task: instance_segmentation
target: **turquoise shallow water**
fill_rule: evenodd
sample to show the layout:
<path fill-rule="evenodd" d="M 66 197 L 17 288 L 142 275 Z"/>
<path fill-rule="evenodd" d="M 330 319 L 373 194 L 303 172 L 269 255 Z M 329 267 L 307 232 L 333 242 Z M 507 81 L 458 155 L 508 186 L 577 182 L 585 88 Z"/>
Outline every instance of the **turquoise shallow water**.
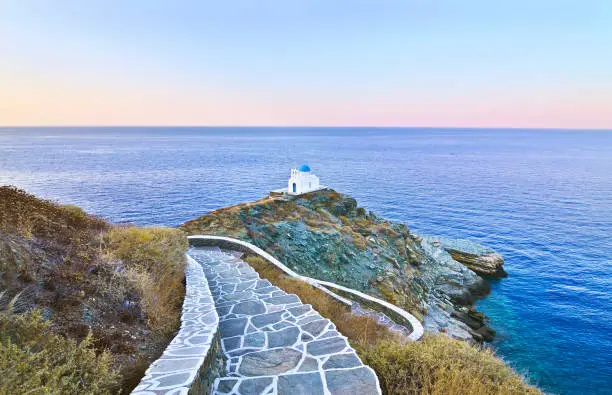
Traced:
<path fill-rule="evenodd" d="M 213 209 L 262 197 L 269 190 L 285 186 L 290 167 L 308 163 L 324 184 L 355 197 L 362 205 L 390 219 L 403 221 L 419 233 L 471 239 L 495 248 L 504 256 L 509 277 L 494 283 L 491 296 L 477 303 L 499 334 L 493 345 L 505 359 L 549 392 L 569 394 L 611 393 L 612 385 L 612 163 L 612 131 L 573 131 L 333 128 L 222 128 L 0 128 L 0 184 L 12 184 L 44 197 L 78 205 L 113 221 L 174 226 Z"/>

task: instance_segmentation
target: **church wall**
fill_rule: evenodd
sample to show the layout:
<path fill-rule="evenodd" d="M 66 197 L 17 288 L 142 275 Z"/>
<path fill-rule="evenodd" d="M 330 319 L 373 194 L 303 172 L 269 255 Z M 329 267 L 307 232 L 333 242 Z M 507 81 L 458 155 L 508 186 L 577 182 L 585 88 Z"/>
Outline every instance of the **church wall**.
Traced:
<path fill-rule="evenodd" d="M 288 182 L 288 188 L 287 190 L 289 194 L 300 194 L 312 191 L 317 189 L 320 187 L 319 178 L 313 174 L 304 172 L 300 172 L 296 169 L 291 169 L 291 176 Z M 296 193 L 293 192 L 293 186 L 294 182 L 296 185 Z"/>

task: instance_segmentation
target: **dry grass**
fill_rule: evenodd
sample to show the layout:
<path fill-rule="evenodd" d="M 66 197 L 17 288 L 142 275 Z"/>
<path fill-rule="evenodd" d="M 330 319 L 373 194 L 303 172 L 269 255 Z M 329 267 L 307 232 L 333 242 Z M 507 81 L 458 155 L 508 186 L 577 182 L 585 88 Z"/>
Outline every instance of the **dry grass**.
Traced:
<path fill-rule="evenodd" d="M 367 250 L 367 243 L 365 237 L 355 232 L 351 231 L 352 239 L 354 246 L 359 249 L 363 251 Z"/>
<path fill-rule="evenodd" d="M 19 235 L 29 239 L 36 238 L 42 238 L 52 240 L 66 245 L 77 242 L 86 245 L 94 243 L 98 234 L 109 226 L 101 219 L 88 215 L 78 207 L 72 206 L 61 206 L 49 201 L 39 199 L 16 188 L 3 186 L 0 190 L 0 231 Z"/>
<path fill-rule="evenodd" d="M 183 233 L 174 229 L 151 227 L 145 228 L 131 227 L 114 227 L 106 236 L 108 252 L 126 263 L 126 270 L 129 278 L 133 281 L 141 299 L 141 306 L 146 315 L 148 326 L 153 330 L 163 333 L 169 333 L 176 329 L 179 323 L 182 302 L 184 297 L 184 287 L 183 283 L 185 263 L 184 253 L 188 247 L 188 242 Z"/>
<path fill-rule="evenodd" d="M 250 255 L 244 258 L 261 276 L 287 292 L 297 294 L 303 302 L 311 304 L 320 314 L 334 322 L 340 332 L 347 337 L 364 362 L 375 370 L 384 392 L 388 394 L 434 394 L 438 395 L 455 394 L 483 395 L 488 394 L 541 394 L 537 388 L 526 384 L 525 380 L 499 359 L 489 349 L 454 340 L 442 335 L 426 335 L 420 342 L 410 342 L 389 331 L 387 327 L 378 324 L 372 318 L 352 315 L 346 307 L 323 292 L 306 283 L 286 276 L 282 271 L 258 256 Z"/>
<path fill-rule="evenodd" d="M 392 394 L 413 394 L 417 393 L 432 394 L 517 394 L 540 393 L 539 389 L 527 385 L 522 377 L 517 374 L 487 348 L 473 346 L 466 343 L 451 339 L 443 335 L 426 335 L 421 341 L 402 345 L 392 341 L 384 341 L 372 346 L 360 350 L 360 355 L 364 362 L 375 369 L 387 393 Z"/>
<path fill-rule="evenodd" d="M 113 370 L 120 370 L 121 387 L 126 394 L 137 384 L 148 364 L 159 356 L 178 327 L 182 301 L 185 291 L 183 283 L 185 259 L 184 254 L 188 247 L 187 239 L 181 230 L 160 228 L 116 227 L 101 219 L 90 216 L 77 207 L 60 205 L 42 200 L 15 188 L 0 186 L 0 310 L 7 310 L 6 301 L 15 299 L 15 314 L 42 308 L 49 319 L 49 330 L 72 342 L 64 343 L 65 347 L 79 347 L 91 332 L 94 336 L 85 343 L 93 345 L 99 354 L 108 349 Z M 27 360 L 32 356 L 15 351 L 12 358 Z M 60 369 L 66 361 L 58 359 L 56 368 Z M 75 392 L 56 390 L 48 393 L 64 393 Z M 30 385 L 26 374 L 23 386 Z M 45 345 L 41 345 L 41 352 L 46 352 Z M 106 374 L 102 368 L 98 374 Z M 90 377 L 93 381 L 102 378 Z M 5 390 L 0 385 L 0 394 Z"/>
<path fill-rule="evenodd" d="M 391 290 L 382 286 L 379 286 L 378 289 L 381 293 L 384 299 L 389 302 L 393 304 L 398 304 L 398 301 L 396 297 L 396 294 Z"/>

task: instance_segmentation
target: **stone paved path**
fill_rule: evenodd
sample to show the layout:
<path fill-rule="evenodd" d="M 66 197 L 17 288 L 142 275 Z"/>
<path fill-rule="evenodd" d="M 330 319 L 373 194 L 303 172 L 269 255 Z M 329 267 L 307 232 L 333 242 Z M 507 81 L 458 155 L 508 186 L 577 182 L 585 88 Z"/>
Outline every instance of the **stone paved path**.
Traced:
<path fill-rule="evenodd" d="M 223 351 L 228 359 L 226 376 L 215 380 L 214 394 L 267 394 L 298 395 L 302 394 L 355 395 L 380 394 L 378 381 L 372 369 L 364 365 L 344 337 L 336 329 L 333 323 L 319 315 L 310 305 L 303 304 L 296 295 L 286 293 L 266 280 L 262 280 L 254 269 L 240 259 L 241 253 L 227 252 L 214 248 L 194 248 L 188 253 L 202 265 L 211 290 L 219 317 Z"/>

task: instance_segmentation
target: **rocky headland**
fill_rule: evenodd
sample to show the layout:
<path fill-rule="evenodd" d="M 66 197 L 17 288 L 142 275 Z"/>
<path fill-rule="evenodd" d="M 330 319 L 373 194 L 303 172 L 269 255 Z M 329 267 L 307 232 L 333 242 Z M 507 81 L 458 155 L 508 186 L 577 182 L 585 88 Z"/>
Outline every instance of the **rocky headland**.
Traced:
<path fill-rule="evenodd" d="M 455 339 L 480 342 L 492 340 L 495 332 L 486 325 L 486 317 L 473 308 L 474 301 L 490 293 L 489 282 L 482 276 L 504 276 L 502 257 L 490 249 L 468 241 L 420 236 L 411 232 L 405 224 L 389 221 L 359 207 L 355 199 L 329 189 L 294 197 L 267 197 L 255 202 L 242 204 L 214 211 L 182 225 L 181 229 L 189 234 L 202 234 L 228 236 L 248 241 L 269 252 L 300 274 L 341 284 L 384 299 L 409 311 L 423 321 L 426 331 L 437 333 L 443 332 Z"/>

